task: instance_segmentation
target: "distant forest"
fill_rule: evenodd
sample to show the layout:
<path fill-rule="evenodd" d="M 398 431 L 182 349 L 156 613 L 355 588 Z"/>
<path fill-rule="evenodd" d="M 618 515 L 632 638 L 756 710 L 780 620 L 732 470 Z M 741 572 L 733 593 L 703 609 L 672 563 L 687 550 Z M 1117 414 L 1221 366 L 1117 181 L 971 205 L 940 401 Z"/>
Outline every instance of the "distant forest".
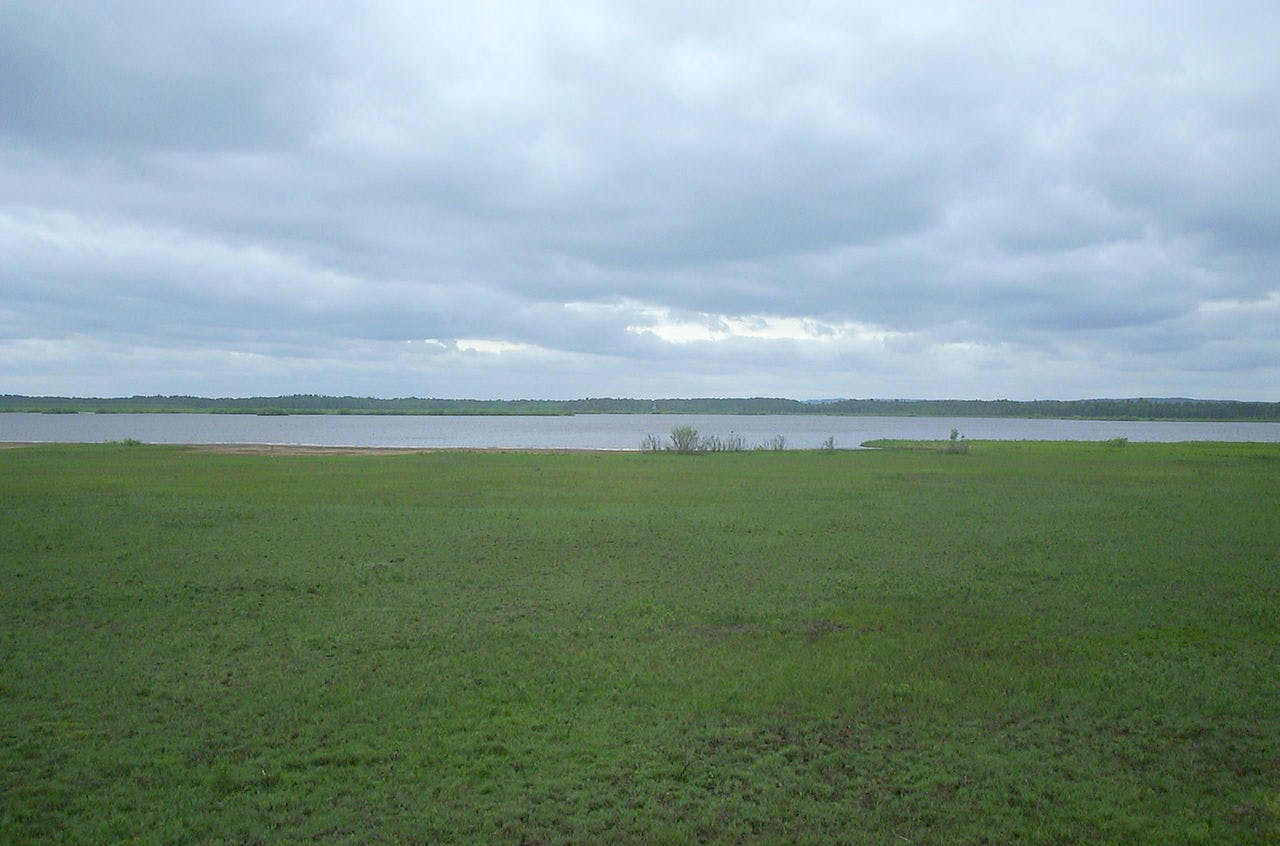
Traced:
<path fill-rule="evenodd" d="M 598 398 L 571 400 L 475 400 L 461 399 L 338 397 L 305 394 L 273 397 L 209 398 L 186 396 L 144 396 L 105 398 L 32 397 L 0 394 L 0 411 L 55 413 L 156 413 L 307 414 L 496 415 L 641 414 L 773 414 L 1035 418 L 1133 420 L 1280 421 L 1280 402 L 1255 402 L 1159 398 L 1013 401 L 1007 400 L 912 400 L 852 399 L 809 401 L 775 398 L 636 399 Z"/>

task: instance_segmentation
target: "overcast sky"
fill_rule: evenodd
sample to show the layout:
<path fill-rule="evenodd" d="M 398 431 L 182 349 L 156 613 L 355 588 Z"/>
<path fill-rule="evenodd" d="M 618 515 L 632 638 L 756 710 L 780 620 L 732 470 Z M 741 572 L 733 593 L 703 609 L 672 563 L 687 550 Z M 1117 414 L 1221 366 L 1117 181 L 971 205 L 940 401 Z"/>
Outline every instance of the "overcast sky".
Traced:
<path fill-rule="evenodd" d="M 186 394 L 225 396 L 296 393 L 503 398 L 724 396 L 1046 398 L 1167 395 L 1280 401 L 1280 4 L 1273 2 L 859 3 L 566 3 L 68 2 L 0 0 L 0 393 L 79 395 Z"/>

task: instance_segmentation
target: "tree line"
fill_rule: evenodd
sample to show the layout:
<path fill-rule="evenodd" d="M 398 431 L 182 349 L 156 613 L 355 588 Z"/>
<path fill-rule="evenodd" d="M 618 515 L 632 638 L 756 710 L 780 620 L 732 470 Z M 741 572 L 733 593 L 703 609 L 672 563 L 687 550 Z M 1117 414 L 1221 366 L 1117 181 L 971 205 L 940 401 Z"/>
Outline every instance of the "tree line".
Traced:
<path fill-rule="evenodd" d="M 1089 399 L 1073 400 L 973 400 L 849 399 L 810 401 L 768 397 L 663 399 L 591 398 L 572 400 L 496 400 L 424 398 L 385 398 L 297 394 L 271 397 L 213 398 L 190 396 L 145 396 L 94 398 L 0 395 L 0 411 L 58 413 L 88 412 L 107 413 L 165 412 L 169 413 L 308 414 L 505 415 L 640 414 L 774 414 L 1040 418 L 1067 419 L 1250 421 L 1280 421 L 1280 403 L 1170 398 Z"/>

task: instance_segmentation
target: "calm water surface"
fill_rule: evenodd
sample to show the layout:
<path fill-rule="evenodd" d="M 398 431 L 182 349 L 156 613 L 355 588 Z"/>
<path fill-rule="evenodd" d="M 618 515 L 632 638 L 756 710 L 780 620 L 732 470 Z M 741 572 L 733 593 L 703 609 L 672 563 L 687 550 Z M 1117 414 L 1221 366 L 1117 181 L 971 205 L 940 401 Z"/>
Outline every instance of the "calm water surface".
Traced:
<path fill-rule="evenodd" d="M 837 448 L 855 448 L 864 441 L 878 438 L 945 439 L 953 427 L 970 439 L 1021 440 L 1105 440 L 1122 436 L 1132 441 L 1280 441 L 1280 423 L 1149 422 L 984 418 L 732 415 L 580 415 L 564 417 L 474 417 L 351 415 L 311 416 L 267 416 L 216 414 L 46 414 L 0 413 L 0 441 L 35 442 L 100 442 L 132 438 L 149 443 L 188 444 L 249 443 L 253 444 L 445 448 L 585 449 L 634 450 L 648 433 L 664 438 L 674 426 L 691 425 L 704 435 L 741 435 L 748 447 L 783 436 L 788 448 L 816 448 L 832 437 Z"/>

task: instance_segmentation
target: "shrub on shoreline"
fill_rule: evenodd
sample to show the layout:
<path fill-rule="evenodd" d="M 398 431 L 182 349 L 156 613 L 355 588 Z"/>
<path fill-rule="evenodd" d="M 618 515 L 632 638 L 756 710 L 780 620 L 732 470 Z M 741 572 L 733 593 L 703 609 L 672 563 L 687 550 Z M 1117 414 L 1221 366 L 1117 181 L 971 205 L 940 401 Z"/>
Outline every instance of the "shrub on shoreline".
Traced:
<path fill-rule="evenodd" d="M 685 455 L 712 452 L 742 452 L 747 450 L 744 436 L 732 432 L 727 436 L 710 435 L 701 437 L 696 428 L 689 426 L 679 426 L 672 429 L 666 443 L 657 434 L 648 434 L 641 441 L 640 448 L 641 452 L 672 452 Z M 783 451 L 786 447 L 786 438 L 782 435 L 777 435 L 768 441 L 754 446 L 754 451 Z M 823 448 L 829 451 L 834 451 L 834 439 L 829 437 L 827 443 Z"/>

